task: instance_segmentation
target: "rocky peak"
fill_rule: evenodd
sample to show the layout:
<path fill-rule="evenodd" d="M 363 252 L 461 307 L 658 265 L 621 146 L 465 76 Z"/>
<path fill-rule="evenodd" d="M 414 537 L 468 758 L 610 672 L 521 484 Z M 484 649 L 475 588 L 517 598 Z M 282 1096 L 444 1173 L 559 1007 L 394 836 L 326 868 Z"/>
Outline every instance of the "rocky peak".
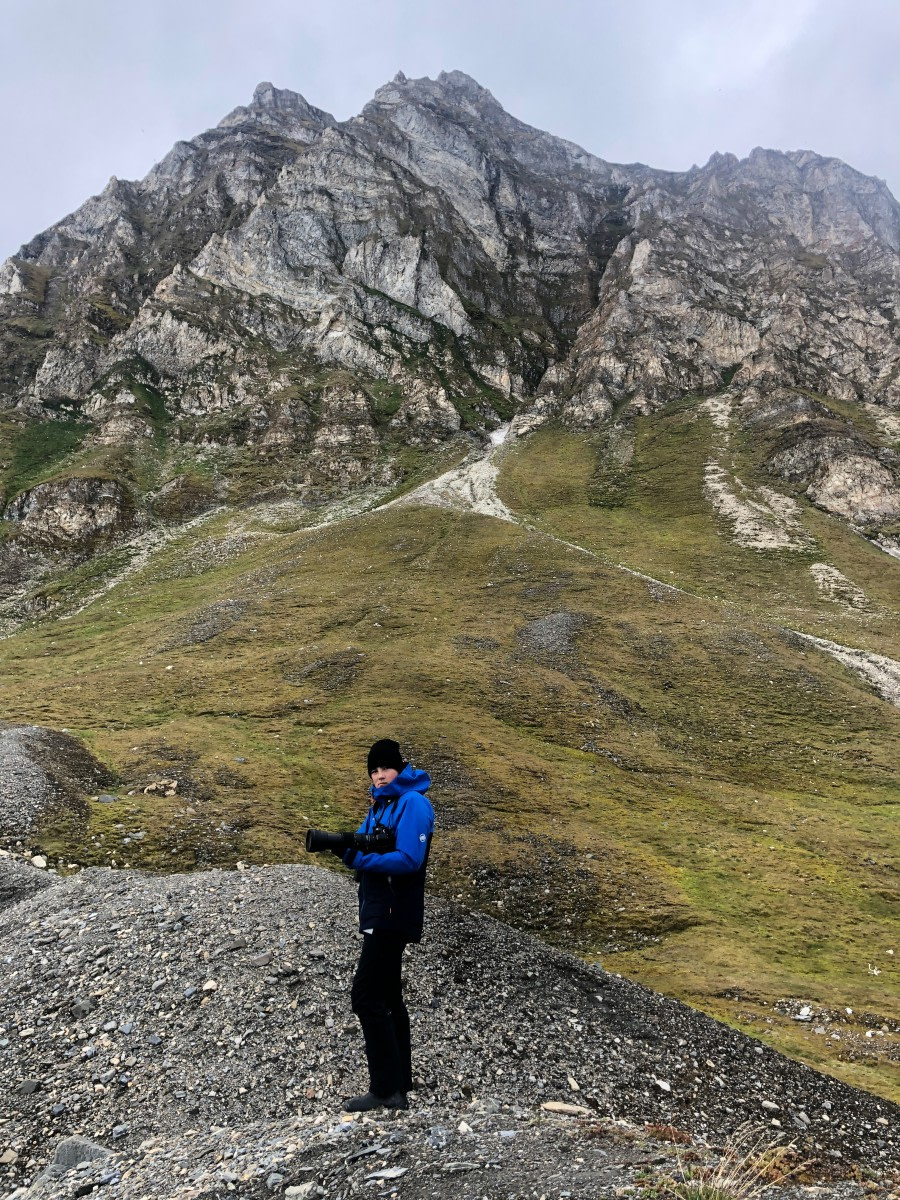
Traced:
<path fill-rule="evenodd" d="M 873 237 L 893 251 L 900 249 L 900 208 L 884 182 L 860 173 L 842 161 L 806 150 L 785 152 L 756 146 L 744 160 L 729 154 L 714 154 L 703 168 L 688 173 L 687 177 L 695 193 L 710 189 L 719 196 L 733 196 L 744 211 L 748 200 L 755 202 L 759 222 L 787 224 L 788 231 L 809 249 L 820 245 L 858 249 L 865 240 Z M 728 216 L 736 218 L 732 207 Z"/>
<path fill-rule="evenodd" d="M 148 421 L 140 399 L 149 387 L 182 441 L 288 447 L 305 457 L 299 478 L 376 478 L 379 454 L 396 437 L 413 446 L 455 435 L 463 418 L 473 428 L 519 413 L 519 430 L 557 419 L 579 429 L 605 422 L 617 408 L 650 413 L 676 398 L 711 393 L 727 378 L 734 388 L 799 388 L 852 403 L 895 407 L 900 400 L 900 307 L 900 208 L 882 183 L 809 151 L 755 150 L 744 160 L 724 153 L 684 173 L 610 164 L 505 112 L 490 92 L 460 70 L 413 80 L 399 72 L 355 118 L 339 123 L 296 93 L 265 82 L 215 129 L 177 146 L 139 185 L 117 182 L 39 239 L 0 273 L 0 390 L 12 405 L 43 415 L 65 403 L 100 425 L 98 444 L 112 444 Z M 893 494 L 892 467 L 879 441 L 868 471 Z M 341 390 L 317 382 L 323 370 L 346 372 Z M 207 431 L 215 412 L 221 434 Z"/>
<path fill-rule="evenodd" d="M 501 105 L 488 89 L 484 88 L 464 72 L 454 70 L 450 72 L 441 72 L 434 81 L 429 77 L 410 79 L 399 71 L 392 81 L 378 89 L 368 109 L 382 105 L 387 106 L 402 105 L 411 103 L 437 107 L 463 110 L 471 116 L 479 116 L 487 119 L 507 116 Z"/>
<path fill-rule="evenodd" d="M 301 94 L 288 89 L 277 88 L 270 81 L 262 81 L 255 89 L 249 106 L 240 106 L 227 115 L 216 128 L 226 129 L 252 122 L 257 125 L 262 125 L 284 131 L 295 125 L 308 128 L 322 129 L 337 124 L 333 115 L 310 104 Z"/>

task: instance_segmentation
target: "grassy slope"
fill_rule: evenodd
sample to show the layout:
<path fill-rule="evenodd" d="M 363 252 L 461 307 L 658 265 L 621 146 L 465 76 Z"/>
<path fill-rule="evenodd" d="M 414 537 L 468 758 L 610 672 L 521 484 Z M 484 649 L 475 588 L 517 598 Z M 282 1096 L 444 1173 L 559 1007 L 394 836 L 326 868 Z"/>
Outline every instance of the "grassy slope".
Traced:
<path fill-rule="evenodd" d="M 792 644 L 776 622 L 894 654 L 885 559 L 813 511 L 806 518 L 821 544 L 813 556 L 765 555 L 731 546 L 704 505 L 699 484 L 711 430 L 677 409 L 640 429 L 627 484 L 616 509 L 590 506 L 597 459 L 586 439 L 550 431 L 536 436 L 507 456 L 502 483 L 504 499 L 540 527 L 533 532 L 478 516 L 412 508 L 369 514 L 326 529 L 245 536 L 253 517 L 220 516 L 170 544 L 145 568 L 79 616 L 30 629 L 0 644 L 0 705 L 4 714 L 77 732 L 121 775 L 118 803 L 91 806 L 90 824 L 49 828 L 42 845 L 77 862 L 123 862 L 159 867 L 299 859 L 306 824 L 354 823 L 365 803 L 362 756 L 372 737 L 395 732 L 435 774 L 443 829 L 435 848 L 435 875 L 443 890 L 685 998 L 853 1082 L 896 1097 L 900 1091 L 886 1038 L 865 1040 L 845 1024 L 837 1041 L 778 1015 L 773 1004 L 785 996 L 900 1019 L 896 960 L 885 954 L 896 934 L 896 760 L 900 715 L 830 658 Z M 813 560 L 830 561 L 864 587 L 874 604 L 868 617 L 820 600 L 807 576 Z M 528 624 L 562 611 L 578 616 L 557 651 L 542 651 Z M 694 595 L 664 592 L 602 560 L 619 561 L 687 587 Z M 167 798 L 141 792 L 154 779 L 178 777 L 180 794 Z M 593 548 L 599 559 L 565 547 L 542 530 Z M 134 829 L 147 836 L 122 845 Z"/>

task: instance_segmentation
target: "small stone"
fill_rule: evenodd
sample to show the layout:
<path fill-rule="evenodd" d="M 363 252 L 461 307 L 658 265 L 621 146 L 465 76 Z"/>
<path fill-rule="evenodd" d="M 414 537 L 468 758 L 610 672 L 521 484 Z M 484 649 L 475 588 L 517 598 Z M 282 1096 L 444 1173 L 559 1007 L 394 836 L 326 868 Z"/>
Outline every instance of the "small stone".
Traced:
<path fill-rule="evenodd" d="M 575 1116 L 588 1114 L 589 1110 L 583 1106 L 557 1101 L 548 1101 L 541 1104 L 541 1109 L 548 1112 Z"/>
<path fill-rule="evenodd" d="M 42 1085 L 42 1081 L 34 1078 L 26 1078 L 18 1087 L 19 1094 L 26 1095 L 30 1095 L 39 1090 Z"/>
<path fill-rule="evenodd" d="M 30 860 L 33 866 L 42 869 L 46 868 L 47 864 L 47 859 L 42 855 L 34 855 Z"/>
<path fill-rule="evenodd" d="M 257 955 L 250 959 L 250 964 L 255 967 L 260 967 L 268 965 L 274 957 L 272 952 L 267 951 Z"/>
<path fill-rule="evenodd" d="M 266 1185 L 269 1190 L 274 1190 L 280 1187 L 284 1179 L 283 1175 L 277 1172 L 272 1172 L 267 1178 Z"/>
<path fill-rule="evenodd" d="M 653 1082 L 658 1089 L 666 1093 L 671 1093 L 671 1084 L 666 1080 L 655 1078 Z"/>
<path fill-rule="evenodd" d="M 110 1151 L 105 1147 L 77 1135 L 72 1135 L 58 1143 L 54 1152 L 53 1163 L 67 1169 L 75 1167 L 83 1163 L 88 1163 L 105 1158 L 110 1156 Z"/>
<path fill-rule="evenodd" d="M 18 1153 L 10 1147 L 0 1154 L 0 1164 L 7 1165 L 15 1163 L 18 1159 Z"/>
<path fill-rule="evenodd" d="M 102 794 L 97 797 L 97 803 L 108 804 L 117 802 L 118 798 L 117 796 L 110 794 Z"/>
<path fill-rule="evenodd" d="M 768 1100 L 763 1100 L 761 1105 L 763 1109 L 769 1112 L 776 1112 L 780 1111 L 780 1106 L 775 1102 Z"/>
<path fill-rule="evenodd" d="M 236 936 L 223 944 L 214 952 L 216 956 L 248 947 L 248 939 L 242 936 Z"/>
<path fill-rule="evenodd" d="M 91 998 L 87 997 L 75 1001 L 71 1008 L 72 1015 L 77 1018 L 83 1018 L 90 1014 L 96 1006 L 94 1002 Z"/>
<path fill-rule="evenodd" d="M 212 992 L 218 989 L 218 984 L 213 980 L 208 980 L 203 983 L 202 988 L 203 992 Z"/>

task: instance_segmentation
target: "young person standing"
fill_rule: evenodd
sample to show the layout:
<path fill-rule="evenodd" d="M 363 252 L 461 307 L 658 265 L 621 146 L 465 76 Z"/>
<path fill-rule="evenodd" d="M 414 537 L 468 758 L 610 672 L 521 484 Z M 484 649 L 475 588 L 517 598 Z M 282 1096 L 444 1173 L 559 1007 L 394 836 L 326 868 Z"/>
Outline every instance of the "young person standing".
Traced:
<path fill-rule="evenodd" d="M 412 1087 L 410 1024 L 402 993 L 402 956 L 407 943 L 420 941 L 423 929 L 425 877 L 434 824 L 434 812 L 426 793 L 431 783 L 429 775 L 403 760 L 398 742 L 385 738 L 374 743 L 368 754 L 371 803 L 368 814 L 357 832 L 369 834 L 385 829 L 394 835 L 395 848 L 381 853 L 348 850 L 341 856 L 345 865 L 357 872 L 359 895 L 359 927 L 364 940 L 352 987 L 352 1007 L 359 1019 L 363 1033 L 370 1080 L 369 1091 L 346 1102 L 345 1111 L 358 1112 L 378 1108 L 407 1109 L 407 1093 Z"/>

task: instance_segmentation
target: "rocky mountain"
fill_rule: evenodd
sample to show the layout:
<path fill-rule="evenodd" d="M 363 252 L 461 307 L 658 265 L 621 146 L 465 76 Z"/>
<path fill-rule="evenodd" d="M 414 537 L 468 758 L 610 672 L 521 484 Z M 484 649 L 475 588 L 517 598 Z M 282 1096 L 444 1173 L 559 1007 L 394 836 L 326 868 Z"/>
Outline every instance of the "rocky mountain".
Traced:
<path fill-rule="evenodd" d="M 119 1054 L 100 1037 L 129 987 L 149 1012 L 129 923 L 151 942 L 154 909 L 184 911 L 210 869 L 209 929 L 240 864 L 280 864 L 266 879 L 293 903 L 306 825 L 355 825 L 365 798 L 361 761 L 372 738 L 390 732 L 432 776 L 439 824 L 430 871 L 441 900 L 508 922 L 484 925 L 522 961 L 549 944 L 629 977 L 736 1027 L 760 1048 L 622 985 L 623 1003 L 657 1005 L 672 1017 L 652 1046 L 635 1023 L 612 1036 L 630 1079 L 625 1093 L 594 1090 L 596 1103 L 641 1122 L 685 1122 L 692 1137 L 750 1114 L 744 1052 L 763 1062 L 757 1086 L 795 1095 L 798 1121 L 824 1083 L 770 1054 L 771 1047 L 884 1100 L 897 1100 L 900 994 L 896 939 L 900 665 L 898 561 L 898 206 L 880 183 L 808 152 L 720 156 L 683 174 L 611 164 L 515 120 L 477 83 L 454 72 L 432 81 L 397 78 L 346 123 L 267 83 L 215 129 L 179 146 L 140 183 L 118 182 L 14 256 L 0 271 L 0 713 L 0 847 L 13 862 L 0 889 L 8 958 L 37 969 L 58 1006 L 35 1015 L 33 1074 L 53 1101 L 101 1114 L 92 1130 L 109 1150 L 129 1094 L 51 1058 L 50 1033 L 87 1043 L 68 1021 L 61 974 L 69 963 L 89 990 L 93 960 L 67 941 L 74 912 L 103 910 L 116 980 L 96 985 L 111 1013 L 97 1029 L 98 1054 Z M 820 1146 L 858 1160 L 884 1137 L 873 1097 L 840 1090 L 844 1131 L 820 1119 Z M 453 1138 L 430 1158 L 432 1125 L 460 1124 L 438 1063 L 439 1096 L 415 1118 L 427 1190 L 472 1148 Z M 523 1118 L 558 1175 L 566 1147 L 620 1154 L 588 1115 L 575 1136 L 535 1111 Z M 277 1174 L 273 1144 L 319 1146 L 321 1111 L 273 1131 L 259 1109 L 253 1152 Z M 34 1139 L 77 1129 L 33 1100 L 33 1111 L 4 1110 L 37 1164 Z M 696 1058 L 702 1107 L 679 1099 L 643 1079 L 658 1049 L 657 1077 Z M 487 1169 L 511 1096 L 484 1083 L 483 1137 L 471 1159 Z M 172 917 L 159 956 L 185 986 L 199 946 Z M 517 1090 L 538 1104 L 539 1063 L 517 1044 L 511 1049 Z M 0 1018 L 12 1046 L 29 1003 L 24 969 Z M 138 1195 L 148 1178 L 129 1139 L 113 1171 Z M 727 1041 L 744 1065 L 722 1084 L 704 1074 Z M 183 1047 L 195 1015 L 172 993 L 173 1037 Z M 627 1153 L 670 1156 L 672 1144 L 643 1130 Z M 159 1117 L 157 1154 L 191 1157 Z M 366 1138 L 325 1124 L 326 1154 Z M 48 886 L 35 859 L 81 879 Z M 201 1151 L 231 1163 L 212 1130 Z M 157 1112 L 164 1067 L 146 1092 Z M 308 1082 L 335 1103 L 339 1083 Z M 309 903 L 332 904 L 320 880 Z"/>
<path fill-rule="evenodd" d="M 680 174 L 612 164 L 516 120 L 471 78 L 454 71 L 435 80 L 395 78 L 355 118 L 342 122 L 268 83 L 212 130 L 174 149 L 138 184 L 112 180 L 102 194 L 27 245 L 0 269 L 0 401 L 18 420 L 65 421 L 72 435 L 41 492 L 7 476 L 6 518 L 38 546 L 72 545 L 83 551 L 158 510 L 171 517 L 209 505 L 238 471 L 233 453 L 211 486 L 196 483 L 196 460 L 242 449 L 254 464 L 278 463 L 248 485 L 251 492 L 289 481 L 308 497 L 364 484 L 396 482 L 408 467 L 405 448 L 435 446 L 466 430 L 486 430 L 515 414 L 519 434 L 554 420 L 579 431 L 606 427 L 623 456 L 634 419 L 682 398 L 717 396 L 721 424 L 762 447 L 761 471 L 771 488 L 795 490 L 893 548 L 900 507 L 895 442 L 900 398 L 900 209 L 883 184 L 809 152 L 754 151 L 746 161 L 718 153 L 704 166 Z M 710 467 L 710 489 L 728 509 L 728 468 L 717 460 Z M 135 454 L 156 462 L 152 473 L 134 464 Z"/>

